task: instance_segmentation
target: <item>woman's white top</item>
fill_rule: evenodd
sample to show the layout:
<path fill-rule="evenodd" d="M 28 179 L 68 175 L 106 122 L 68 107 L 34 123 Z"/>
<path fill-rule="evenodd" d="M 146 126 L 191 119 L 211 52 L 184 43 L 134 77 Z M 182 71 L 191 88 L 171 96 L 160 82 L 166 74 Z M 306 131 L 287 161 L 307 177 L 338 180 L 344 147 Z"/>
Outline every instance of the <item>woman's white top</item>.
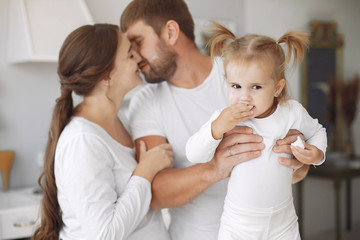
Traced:
<path fill-rule="evenodd" d="M 60 238 L 64 240 L 71 239 L 99 239 L 104 240 L 119 239 L 143 239 L 166 240 L 170 239 L 165 227 L 160 211 L 152 211 L 149 207 L 151 199 L 151 185 L 149 181 L 139 176 L 131 176 L 137 165 L 134 148 L 125 147 L 115 140 L 100 126 L 81 117 L 73 117 L 60 136 L 56 149 L 54 170 L 58 192 L 58 199 L 62 213 L 63 227 L 60 233 Z"/>
<path fill-rule="evenodd" d="M 233 168 L 229 182 L 227 195 L 227 199 L 239 207 L 246 208 L 269 208 L 280 204 L 288 200 L 292 195 L 291 187 L 293 170 L 282 165 L 278 161 L 279 157 L 291 157 L 290 155 L 282 153 L 282 154 L 275 153 L 272 149 L 275 145 L 278 139 L 283 139 L 290 129 L 297 129 L 303 134 L 307 143 L 314 145 L 325 153 L 327 145 L 326 129 L 308 114 L 301 104 L 294 100 L 290 100 L 285 103 L 278 105 L 274 113 L 265 118 L 255 118 L 244 121 L 237 125 L 251 127 L 255 134 L 262 136 L 266 148 L 262 151 L 261 156 L 255 159 L 239 164 Z M 208 162 L 212 159 L 216 149 L 221 140 L 215 140 L 212 135 L 211 128 L 211 124 L 220 114 L 222 110 L 218 110 L 212 116 L 209 121 L 202 126 L 202 128 L 189 139 L 186 145 L 186 153 L 188 160 L 194 163 Z M 325 159 L 316 165 L 320 165 Z"/>

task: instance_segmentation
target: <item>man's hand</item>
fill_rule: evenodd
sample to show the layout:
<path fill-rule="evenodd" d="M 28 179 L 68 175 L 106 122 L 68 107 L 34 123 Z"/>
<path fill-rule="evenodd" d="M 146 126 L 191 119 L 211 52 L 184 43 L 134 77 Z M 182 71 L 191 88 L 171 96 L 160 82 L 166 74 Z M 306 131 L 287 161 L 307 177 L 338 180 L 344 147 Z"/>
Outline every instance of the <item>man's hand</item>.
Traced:
<path fill-rule="evenodd" d="M 253 134 L 252 129 L 247 127 L 241 127 L 237 126 L 230 131 L 225 134 L 222 140 L 217 148 L 214 156 L 210 163 L 212 165 L 214 172 L 214 176 L 217 182 L 230 176 L 230 174 L 234 166 L 240 163 L 259 157 L 261 153 L 261 150 L 265 148 L 265 146 L 262 142 L 262 137 Z"/>
<path fill-rule="evenodd" d="M 279 163 L 294 170 L 292 182 L 295 183 L 302 180 L 306 177 L 307 174 L 310 166 L 301 162 L 295 158 L 288 158 L 280 157 L 279 159 Z M 276 144 L 273 148 L 273 151 L 277 153 L 286 153 L 291 155 L 292 151 L 290 147 L 290 144 L 296 141 L 298 135 L 299 136 L 300 136 L 302 140 L 304 140 L 304 136 L 297 130 L 291 129 L 289 131 L 284 139 L 277 140 Z"/>
<path fill-rule="evenodd" d="M 292 151 L 290 147 L 290 144 L 296 141 L 298 135 L 299 136 L 300 136 L 303 141 L 304 137 L 298 130 L 291 129 L 288 133 L 284 139 L 281 139 L 276 141 L 276 145 L 273 147 L 273 151 L 277 153 L 286 153 L 292 155 Z M 295 171 L 303 166 L 304 164 L 294 158 L 290 158 L 280 157 L 279 160 L 280 164 L 293 169 Z"/>

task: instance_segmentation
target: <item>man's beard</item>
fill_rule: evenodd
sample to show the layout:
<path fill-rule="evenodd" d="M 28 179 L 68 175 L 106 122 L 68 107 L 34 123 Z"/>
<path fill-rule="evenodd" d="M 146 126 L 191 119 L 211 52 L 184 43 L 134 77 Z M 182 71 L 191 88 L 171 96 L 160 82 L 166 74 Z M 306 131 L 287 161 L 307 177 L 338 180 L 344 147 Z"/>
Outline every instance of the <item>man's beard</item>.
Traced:
<path fill-rule="evenodd" d="M 163 41 L 161 39 L 158 45 L 158 56 L 154 57 L 154 59 L 150 62 L 148 62 L 150 69 L 148 72 L 143 72 L 145 79 L 148 83 L 158 83 L 164 81 L 166 81 L 172 78 L 177 68 L 177 66 L 176 61 L 178 56 L 177 53 L 169 49 Z"/>

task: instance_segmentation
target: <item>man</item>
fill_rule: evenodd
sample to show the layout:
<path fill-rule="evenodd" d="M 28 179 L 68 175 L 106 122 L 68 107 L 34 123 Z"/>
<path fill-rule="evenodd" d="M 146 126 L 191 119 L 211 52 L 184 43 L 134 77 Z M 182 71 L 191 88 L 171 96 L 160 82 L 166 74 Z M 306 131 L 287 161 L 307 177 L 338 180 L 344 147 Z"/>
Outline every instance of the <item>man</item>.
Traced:
<path fill-rule="evenodd" d="M 142 58 L 138 65 L 145 77 L 147 82 L 156 84 L 150 84 L 141 89 L 131 100 L 129 111 L 131 132 L 138 148 L 140 139 L 145 141 L 148 149 L 162 143 L 169 142 L 174 152 L 174 168 L 162 170 L 154 179 L 152 185 L 153 197 L 151 205 L 153 209 L 170 208 L 171 222 L 169 230 L 173 240 L 206 240 L 217 239 L 219 226 L 228 179 L 232 169 L 235 165 L 259 157 L 264 146 L 261 136 L 255 136 L 250 128 L 236 127 L 225 135 L 212 160 L 207 163 L 193 165 L 185 158 L 185 146 L 187 139 L 205 123 L 214 111 L 228 105 L 226 88 L 223 77 L 224 73 L 221 58 L 212 63 L 210 57 L 202 55 L 198 50 L 194 42 L 194 23 L 186 4 L 183 0 L 135 0 L 127 6 L 121 17 L 121 30 L 126 33 L 134 48 Z M 295 159 L 285 158 L 278 158 L 281 164 L 294 169 L 293 182 L 299 181 L 305 177 L 309 166 L 301 163 Z M 289 144 L 295 141 L 299 132 L 291 130 L 286 138 L 278 142 L 273 150 L 279 153 L 291 153 Z"/>

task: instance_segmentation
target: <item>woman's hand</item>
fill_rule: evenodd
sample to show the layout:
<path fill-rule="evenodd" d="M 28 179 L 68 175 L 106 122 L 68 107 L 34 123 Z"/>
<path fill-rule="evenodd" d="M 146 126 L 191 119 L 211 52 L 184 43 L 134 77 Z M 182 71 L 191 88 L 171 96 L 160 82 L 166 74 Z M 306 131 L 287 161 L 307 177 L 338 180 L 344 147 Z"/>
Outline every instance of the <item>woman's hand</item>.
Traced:
<path fill-rule="evenodd" d="M 170 168 L 173 164 L 173 153 L 171 147 L 168 143 L 161 144 L 147 151 L 145 142 L 140 141 L 140 150 L 139 163 L 135 170 L 134 169 L 133 175 L 141 176 L 145 178 L 151 182 L 156 174 L 161 170 L 165 168 Z"/>
<path fill-rule="evenodd" d="M 211 127 L 212 129 L 212 134 L 215 140 L 216 139 L 221 139 L 225 133 L 229 131 L 234 128 L 237 124 L 243 121 L 252 117 L 253 111 L 250 110 L 254 107 L 243 103 L 239 103 L 239 104 L 232 105 L 224 109 L 220 114 L 217 119 L 214 120 Z"/>

